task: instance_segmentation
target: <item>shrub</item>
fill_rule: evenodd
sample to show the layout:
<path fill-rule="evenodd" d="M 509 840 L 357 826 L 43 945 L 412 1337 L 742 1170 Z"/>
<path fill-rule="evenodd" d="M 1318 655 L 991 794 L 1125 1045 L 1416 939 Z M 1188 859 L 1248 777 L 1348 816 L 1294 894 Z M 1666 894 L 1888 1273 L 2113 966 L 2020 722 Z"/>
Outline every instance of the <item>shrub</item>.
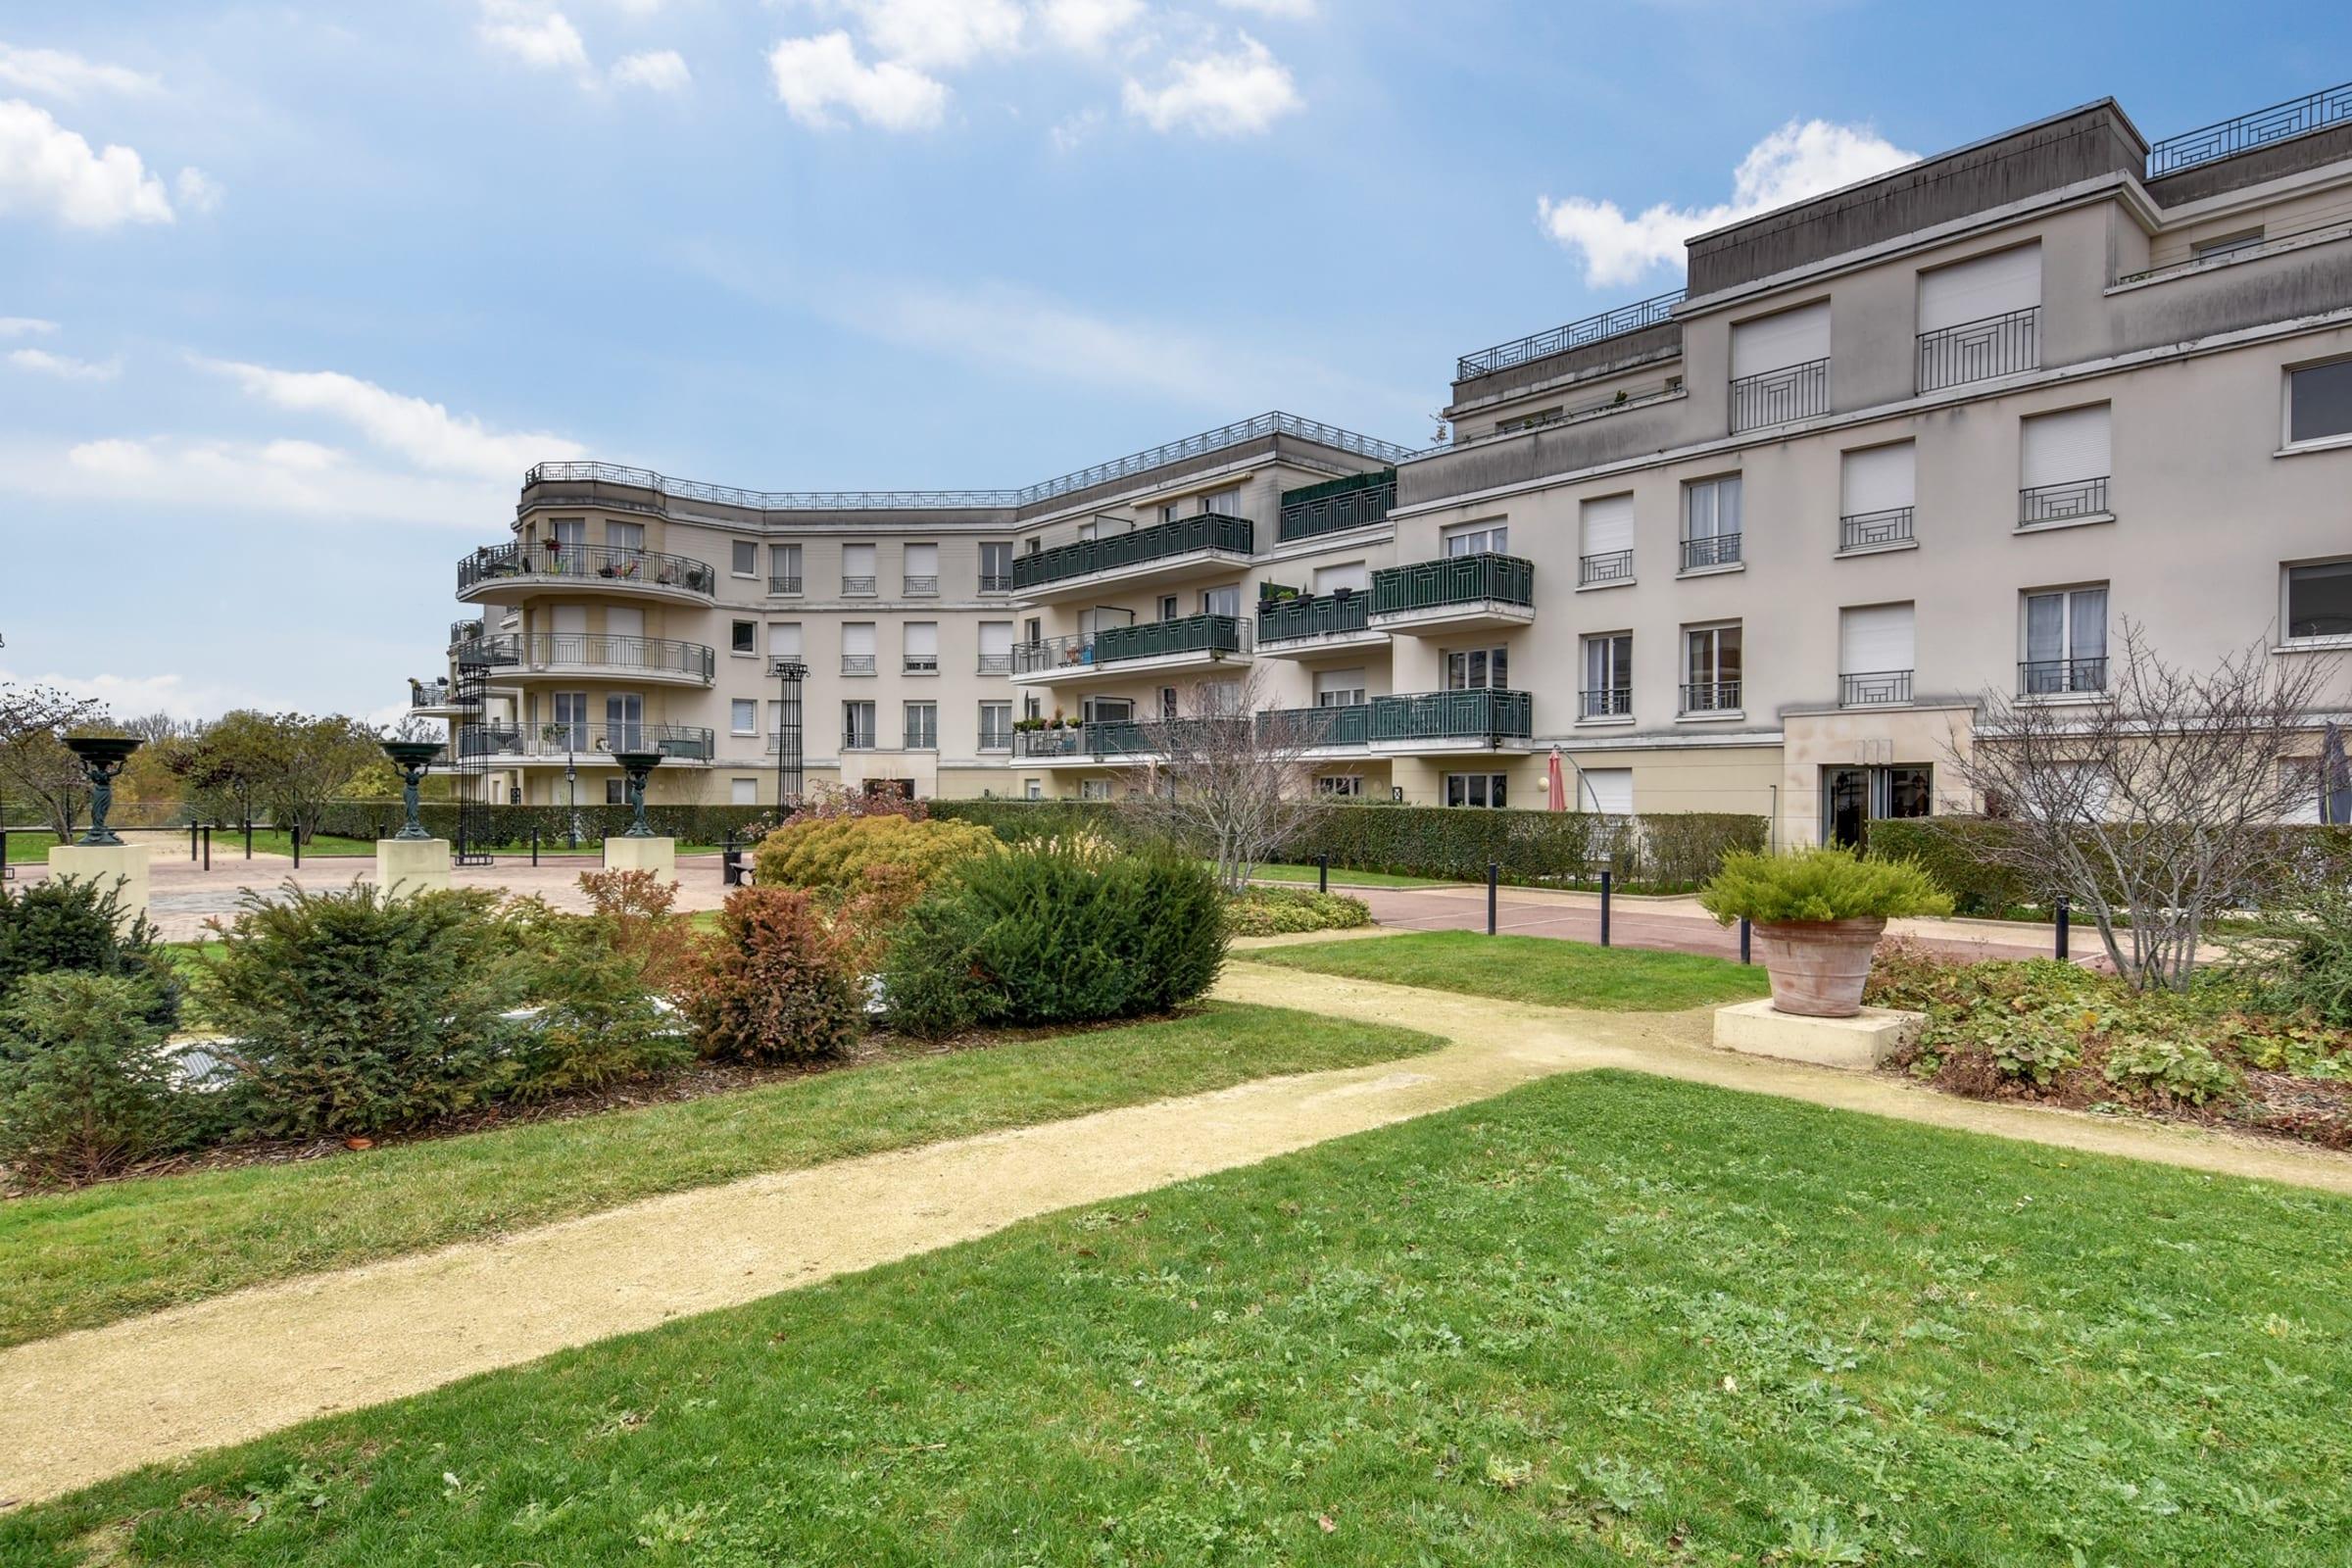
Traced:
<path fill-rule="evenodd" d="M 2101 1069 L 2109 1082 L 2123 1087 L 2135 1088 L 2191 1104 L 2199 1104 L 2237 1086 L 2238 1075 L 2221 1062 L 2207 1047 L 2195 1041 L 2134 1033 L 2122 1035 L 2109 1043 Z"/>
<path fill-rule="evenodd" d="M 98 1179 L 175 1146 L 188 1125 L 160 1029 L 151 1019 L 156 1001 L 144 983 L 117 975 L 64 970 L 24 980 L 0 1008 L 0 1157 L 30 1183 L 52 1183 Z"/>
<path fill-rule="evenodd" d="M 167 1031 L 176 1022 L 181 989 L 175 971 L 156 945 L 154 929 L 142 915 L 123 922 L 118 890 L 90 880 L 52 876 L 18 893 L 0 884 L 0 1003 L 28 977 L 60 970 L 133 979 L 143 984 L 149 1022 Z"/>
<path fill-rule="evenodd" d="M 974 856 L 1001 851 L 1002 843 L 987 828 L 965 822 L 923 820 L 892 813 L 815 818 L 778 828 L 761 841 L 755 859 L 759 884 L 837 894 L 849 893 L 862 884 L 867 867 L 896 865 L 921 885 L 927 885 L 948 868 Z"/>
<path fill-rule="evenodd" d="M 2332 1026 L 2352 1029 L 2352 893 L 2330 880 L 2312 879 L 2283 908 L 2269 912 L 2243 953 L 2255 972 L 2255 998 L 2262 1007 L 2282 1013 L 2307 1012 Z"/>
<path fill-rule="evenodd" d="M 619 914 L 564 914 L 536 899 L 514 902 L 505 911 L 518 948 L 521 987 L 537 1010 L 516 1029 L 506 1089 L 515 1099 L 529 1101 L 657 1077 L 689 1064 L 694 1054 L 680 1021 L 663 1010 L 649 988 L 647 959 L 630 944 L 641 936 Z"/>
<path fill-rule="evenodd" d="M 1816 849 L 1777 855 L 1740 851 L 1730 854 L 1698 897 L 1700 905 L 1725 924 L 1743 917 L 1759 923 L 1808 922 L 1950 913 L 1953 903 L 1922 869 L 1908 862 L 1865 860 L 1838 849 Z"/>
<path fill-rule="evenodd" d="M 1371 922 L 1369 907 L 1359 898 L 1297 888 L 1253 887 L 1226 901 L 1227 931 L 1234 936 L 1260 936 L 1360 927 Z"/>
<path fill-rule="evenodd" d="M 1998 918 L 2031 906 L 2047 906 L 2055 895 L 2051 889 L 2034 886 L 2012 866 L 1997 862 L 1989 854 L 1992 842 L 2014 832 L 2014 824 L 1982 818 L 1936 817 L 1881 819 L 1870 824 L 1868 853 L 1870 859 L 1907 861 L 1918 865 L 1952 896 L 1956 913 Z"/>
<path fill-rule="evenodd" d="M 1162 1012 L 1198 997 L 1212 983 L 1223 958 L 1223 906 L 1212 874 L 1197 860 L 1157 852 L 1102 860 L 1064 846 L 1031 845 L 1001 856 L 971 859 L 912 909 L 894 948 L 885 978 L 891 1018 L 910 1033 L 936 1037 L 978 1025 L 1051 1025 Z"/>
<path fill-rule="evenodd" d="M 605 939 L 612 952 L 636 964 L 638 989 L 666 997 L 674 997 L 693 961 L 696 938 L 691 921 L 673 912 L 678 885 L 649 870 L 604 869 L 582 873 L 578 882 L 596 916 L 606 923 Z"/>
<path fill-rule="evenodd" d="M 1529 810 L 1475 811 L 1440 807 L 1367 805 L 1330 807 L 1316 813 L 1302 836 L 1282 848 L 1285 858 L 1304 862 L 1326 854 L 1335 866 L 1482 882 L 1491 861 L 1504 880 L 1522 883 L 1566 880 L 1607 867 L 1622 883 L 1660 887 L 1694 885 L 1711 875 L 1725 854 L 1735 849 L 1759 849 L 1767 842 L 1765 817 L 1740 813 L 1668 813 L 1640 817 L 1606 816 L 1589 812 Z"/>
<path fill-rule="evenodd" d="M 707 943 L 684 1003 L 705 1055 L 759 1062 L 809 1061 L 845 1054 L 864 1024 L 863 983 L 847 943 L 828 925 L 808 893 L 794 888 L 763 885 L 736 889 L 721 908 L 718 930 Z"/>
<path fill-rule="evenodd" d="M 357 881 L 344 892 L 309 893 L 289 883 L 283 901 L 272 905 L 249 893 L 233 922 L 223 930 L 224 953 L 199 976 L 198 997 L 209 1020 L 233 1039 L 220 1054 L 235 1068 L 234 1092 L 243 1122 L 257 1132 L 302 1137 L 381 1132 L 450 1114 L 495 1094 L 511 1067 L 504 1053 L 514 1031 L 500 1013 L 517 999 L 522 968 L 514 961 L 511 933 L 494 915 L 495 896 L 483 890 L 451 890 L 389 898 Z"/>

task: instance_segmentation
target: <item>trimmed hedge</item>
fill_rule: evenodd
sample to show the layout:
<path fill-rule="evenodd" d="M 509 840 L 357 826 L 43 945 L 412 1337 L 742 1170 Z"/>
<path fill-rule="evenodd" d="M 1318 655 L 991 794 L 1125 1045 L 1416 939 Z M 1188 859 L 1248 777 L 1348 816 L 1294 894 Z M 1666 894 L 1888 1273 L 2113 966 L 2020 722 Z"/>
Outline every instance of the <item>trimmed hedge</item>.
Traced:
<path fill-rule="evenodd" d="M 527 847 L 535 823 L 543 847 L 564 845 L 576 815 L 582 844 L 597 844 L 625 830 L 634 818 L 626 806 L 598 803 L 579 807 L 496 805 L 485 808 L 492 828 L 478 843 L 493 850 Z M 647 818 L 654 833 L 686 843 L 719 844 L 731 829 L 740 836 L 753 825 L 774 817 L 771 808 L 723 805 L 648 803 Z M 318 832 L 330 836 L 373 841 L 383 831 L 396 830 L 403 817 L 397 802 L 337 802 L 326 808 Z M 456 841 L 461 807 L 451 803 L 426 803 L 420 808 L 420 823 L 434 836 Z"/>
<path fill-rule="evenodd" d="M 983 798 L 929 801 L 931 818 L 971 822 L 986 826 L 1008 844 L 1019 845 L 1081 833 L 1094 835 L 1126 849 L 1139 840 L 1131 821 L 1114 803 L 1098 801 L 1051 800 L 1034 801 Z"/>
<path fill-rule="evenodd" d="M 1735 813 L 1680 813 L 1639 817 L 1530 810 L 1482 810 L 1439 807 L 1368 806 L 1331 808 L 1317 814 L 1304 835 L 1282 850 L 1283 858 L 1301 863 L 1327 854 L 1335 867 L 1480 881 L 1493 861 L 1504 882 L 1529 883 L 1570 880 L 1606 868 L 1622 883 L 1669 890 L 1694 886 L 1712 876 L 1725 855 L 1735 850 L 1761 850 L 1767 841 L 1767 822 L 1763 816 Z"/>
<path fill-rule="evenodd" d="M 2017 822 L 1967 815 L 1881 820 L 1870 824 L 1868 855 L 1875 859 L 1913 859 L 1953 896 L 1958 914 L 1999 917 L 2023 909 L 2047 909 L 2061 890 L 2054 881 L 2033 877 L 2019 868 L 1990 860 L 1991 846 L 2021 831 Z M 2352 879 L 2352 827 L 2286 824 L 2260 830 L 2276 840 L 2277 873 L 2282 881 L 2297 873 L 2325 882 Z"/>

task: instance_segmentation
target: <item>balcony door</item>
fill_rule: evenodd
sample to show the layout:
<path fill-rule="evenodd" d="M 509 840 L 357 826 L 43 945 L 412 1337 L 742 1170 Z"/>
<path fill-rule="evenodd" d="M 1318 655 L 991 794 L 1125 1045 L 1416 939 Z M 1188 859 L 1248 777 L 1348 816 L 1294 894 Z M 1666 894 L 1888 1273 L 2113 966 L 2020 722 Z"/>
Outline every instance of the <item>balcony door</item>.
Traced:
<path fill-rule="evenodd" d="M 589 749 L 590 712 L 588 693 L 584 692 L 558 692 L 552 695 L 554 720 L 550 727 L 552 734 L 547 737 L 555 749 L 583 752 Z"/>
<path fill-rule="evenodd" d="M 609 749 L 614 753 L 644 750 L 644 705 L 642 695 L 631 693 L 609 694 L 606 700 L 606 739 Z"/>
<path fill-rule="evenodd" d="M 1446 655 L 1446 690 L 1505 689 L 1508 685 L 1508 648 L 1499 647 L 1450 651 Z"/>

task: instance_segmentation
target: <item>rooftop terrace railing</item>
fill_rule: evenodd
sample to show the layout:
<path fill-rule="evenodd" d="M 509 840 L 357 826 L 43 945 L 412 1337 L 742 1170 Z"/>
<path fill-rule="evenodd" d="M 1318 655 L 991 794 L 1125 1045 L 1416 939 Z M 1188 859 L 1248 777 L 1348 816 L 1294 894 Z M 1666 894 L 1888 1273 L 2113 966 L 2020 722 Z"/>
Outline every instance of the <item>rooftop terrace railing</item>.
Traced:
<path fill-rule="evenodd" d="M 2352 81 L 2163 139 L 2150 147 L 2146 174 L 2151 179 L 2340 122 L 2352 121 Z"/>
<path fill-rule="evenodd" d="M 458 563 L 458 592 L 463 594 L 484 582 L 511 578 L 563 579 L 589 585 L 599 580 L 617 586 L 640 585 L 678 589 L 707 597 L 714 591 L 714 573 L 708 564 L 686 557 L 626 548 L 579 544 L 538 545 L 520 542 L 480 549 Z"/>
<path fill-rule="evenodd" d="M 1390 468 L 1283 492 L 1277 537 L 1284 543 L 1384 521 L 1396 502 L 1396 474 Z"/>
<path fill-rule="evenodd" d="M 1677 289 L 1554 328 L 1458 357 L 1456 382 L 1670 320 L 1673 308 L 1684 300 L 1685 290 Z"/>
<path fill-rule="evenodd" d="M 1253 553 L 1254 531 L 1250 519 L 1204 512 L 1124 533 L 1107 534 L 1014 558 L 1011 578 L 1015 593 L 1169 558 L 1210 552 L 1247 557 Z"/>

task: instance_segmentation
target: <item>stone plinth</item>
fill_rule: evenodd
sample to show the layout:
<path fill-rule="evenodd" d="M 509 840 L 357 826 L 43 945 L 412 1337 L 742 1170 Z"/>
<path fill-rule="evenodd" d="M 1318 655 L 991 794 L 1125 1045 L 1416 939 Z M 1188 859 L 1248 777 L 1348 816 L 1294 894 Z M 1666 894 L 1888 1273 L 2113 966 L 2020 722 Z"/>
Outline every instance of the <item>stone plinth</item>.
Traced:
<path fill-rule="evenodd" d="M 438 839 L 379 839 L 376 843 L 375 887 L 386 897 L 404 896 L 429 891 L 448 890 L 452 884 L 452 861 L 450 841 Z"/>
<path fill-rule="evenodd" d="M 675 839 L 668 837 L 632 838 L 612 835 L 604 841 L 604 864 L 608 869 L 630 871 L 641 870 L 654 872 L 660 881 L 675 883 Z"/>
<path fill-rule="evenodd" d="M 127 928 L 131 921 L 147 912 L 150 903 L 150 861 L 153 846 L 124 844 L 110 846 L 58 845 L 50 851 L 48 862 L 51 877 L 69 877 L 78 881 L 93 882 L 118 894 L 121 925 Z"/>
<path fill-rule="evenodd" d="M 1866 1006 L 1856 1016 L 1841 1018 L 1807 1016 L 1777 1011 L 1769 1000 L 1719 1007 L 1714 1016 L 1714 1043 L 1718 1048 L 1837 1067 L 1868 1070 L 1916 1037 L 1925 1017 L 1923 1013 Z"/>

